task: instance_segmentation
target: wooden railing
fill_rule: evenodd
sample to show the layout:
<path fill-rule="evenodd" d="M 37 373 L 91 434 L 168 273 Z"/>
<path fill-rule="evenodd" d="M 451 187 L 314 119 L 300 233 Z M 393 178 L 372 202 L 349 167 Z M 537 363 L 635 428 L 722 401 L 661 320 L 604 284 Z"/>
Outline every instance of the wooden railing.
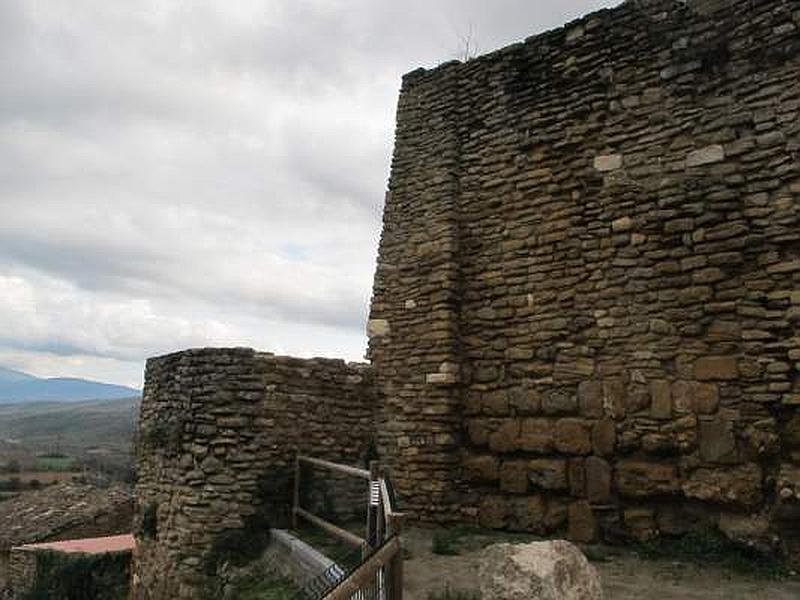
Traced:
<path fill-rule="evenodd" d="M 405 515 L 397 510 L 389 479 L 383 475 L 379 462 L 372 462 L 368 470 L 306 456 L 298 455 L 295 462 L 295 475 L 292 513 L 293 527 L 297 529 L 299 519 L 305 520 L 345 543 L 361 548 L 361 560 L 355 569 L 348 572 L 342 570 L 338 580 L 330 580 L 330 588 L 318 596 L 325 600 L 343 600 L 353 598 L 360 600 L 402 600 L 402 580 L 403 576 L 402 557 L 399 535 Z M 366 480 L 368 496 L 365 534 L 363 538 L 303 508 L 300 503 L 301 476 L 303 464 Z"/>

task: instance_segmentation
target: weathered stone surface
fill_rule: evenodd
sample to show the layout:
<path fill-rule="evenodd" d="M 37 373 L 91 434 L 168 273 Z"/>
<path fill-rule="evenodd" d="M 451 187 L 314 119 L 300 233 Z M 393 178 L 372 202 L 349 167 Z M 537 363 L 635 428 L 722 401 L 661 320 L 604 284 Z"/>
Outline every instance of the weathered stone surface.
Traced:
<path fill-rule="evenodd" d="M 705 468 L 698 469 L 692 473 L 687 481 L 683 483 L 682 488 L 687 497 L 715 502 L 751 506 L 758 504 L 762 498 L 762 470 L 758 465 L 752 464 L 733 467 Z"/>
<path fill-rule="evenodd" d="M 515 494 L 525 493 L 528 489 L 528 462 L 524 460 L 509 460 L 502 463 L 500 470 L 500 489 L 505 492 Z"/>
<path fill-rule="evenodd" d="M 610 501 L 611 497 L 612 471 L 610 464 L 605 460 L 596 456 L 591 456 L 586 459 L 586 482 L 587 498 L 591 504 L 605 504 Z"/>
<path fill-rule="evenodd" d="M 623 520 L 627 528 L 636 540 L 643 542 L 652 539 L 658 535 L 658 528 L 655 517 L 655 512 L 653 509 L 636 507 L 623 510 Z"/>
<path fill-rule="evenodd" d="M 554 448 L 555 438 L 553 425 L 551 421 L 544 419 L 524 419 L 521 423 L 521 432 L 519 440 L 519 446 L 522 450 L 533 453 L 548 453 Z"/>
<path fill-rule="evenodd" d="M 464 460 L 465 475 L 468 480 L 479 482 L 491 482 L 498 481 L 499 477 L 499 468 L 500 462 L 497 457 L 489 455 L 472 455 Z"/>
<path fill-rule="evenodd" d="M 535 459 L 528 462 L 528 477 L 532 486 L 546 490 L 564 490 L 568 489 L 567 473 L 567 461 L 563 459 Z"/>
<path fill-rule="evenodd" d="M 613 420 L 609 419 L 603 419 L 596 422 L 593 428 L 592 435 L 592 440 L 593 450 L 597 455 L 606 457 L 610 456 L 614 453 L 616 442 L 616 426 Z"/>
<path fill-rule="evenodd" d="M 521 441 L 520 432 L 520 423 L 515 420 L 505 420 L 493 433 L 489 434 L 488 439 L 489 448 L 494 452 L 501 453 L 506 453 L 513 452 L 520 448 Z"/>
<path fill-rule="evenodd" d="M 116 535 L 130 532 L 133 520 L 134 498 L 129 488 L 118 484 L 100 487 L 86 483 L 70 483 L 64 482 L 32 491 L 23 492 L 15 497 L 0 502 L 0 557 L 12 547 L 57 540 Z"/>
<path fill-rule="evenodd" d="M 367 334 L 369 338 L 378 337 L 388 336 L 391 331 L 390 322 L 386 319 L 369 319 L 367 326 Z"/>
<path fill-rule="evenodd" d="M 735 543 L 745 547 L 749 546 L 762 553 L 767 554 L 775 553 L 778 548 L 778 537 L 775 533 L 770 531 L 770 520 L 765 514 L 751 514 L 747 515 L 725 512 L 720 515 L 718 525 L 721 532 Z"/>
<path fill-rule="evenodd" d="M 655 419 L 669 419 L 672 415 L 672 407 L 671 386 L 669 380 L 658 380 L 650 382 L 650 392 L 652 397 L 651 414 Z"/>
<path fill-rule="evenodd" d="M 591 429 L 589 423 L 580 419 L 563 418 L 556 421 L 555 426 L 555 446 L 558 451 L 565 454 L 576 454 L 574 455 L 588 454 L 592 450 Z"/>
<path fill-rule="evenodd" d="M 700 380 L 730 380 L 735 379 L 738 375 L 738 365 L 735 357 L 725 356 L 710 356 L 698 359 L 695 364 L 694 369 L 694 376 Z"/>
<path fill-rule="evenodd" d="M 686 167 L 695 167 L 718 162 L 724 160 L 725 156 L 724 148 L 720 145 L 711 145 L 693 151 L 686 157 Z"/>
<path fill-rule="evenodd" d="M 717 409 L 719 400 L 718 389 L 716 385 L 707 383 L 701 383 L 697 382 L 692 385 L 692 407 L 695 413 L 707 415 L 715 413 Z"/>
<path fill-rule="evenodd" d="M 540 533 L 545 533 L 547 529 L 542 525 L 546 518 L 546 506 L 542 496 L 527 496 L 520 498 L 514 498 L 509 502 L 508 528 L 512 530 L 517 531 Z"/>
<path fill-rule="evenodd" d="M 479 525 L 484 528 L 491 529 L 501 529 L 507 527 L 509 516 L 509 502 L 506 497 L 495 495 L 481 497 L 479 508 Z"/>
<path fill-rule="evenodd" d="M 733 431 L 733 424 L 730 420 L 722 418 L 716 418 L 712 420 L 706 420 L 700 421 L 700 454 L 704 461 L 713 462 L 730 462 L 736 460 L 736 443 Z"/>
<path fill-rule="evenodd" d="M 586 501 L 580 500 L 570 504 L 568 511 L 568 536 L 571 541 L 582 543 L 589 543 L 597 540 L 598 530 L 597 522 L 592 510 L 591 505 Z"/>
<path fill-rule="evenodd" d="M 599 155 L 594 158 L 594 168 L 601 172 L 613 171 L 621 168 L 623 163 L 623 157 L 619 154 L 611 154 L 607 155 Z"/>
<path fill-rule="evenodd" d="M 676 465 L 667 463 L 654 463 L 631 460 L 622 460 L 617 463 L 617 487 L 621 495 L 635 498 L 652 496 L 673 494 L 680 490 L 680 483 Z"/>
<path fill-rule="evenodd" d="M 581 415 L 585 417 L 601 417 L 603 414 L 603 401 L 604 395 L 602 382 L 590 380 L 579 383 L 578 394 Z"/>
<path fill-rule="evenodd" d="M 497 600 L 601 600 L 603 596 L 601 581 L 595 569 L 577 547 L 563 540 L 546 542 L 535 542 L 527 544 L 496 544 L 486 548 L 480 558 L 479 569 L 480 592 L 482 597 Z"/>

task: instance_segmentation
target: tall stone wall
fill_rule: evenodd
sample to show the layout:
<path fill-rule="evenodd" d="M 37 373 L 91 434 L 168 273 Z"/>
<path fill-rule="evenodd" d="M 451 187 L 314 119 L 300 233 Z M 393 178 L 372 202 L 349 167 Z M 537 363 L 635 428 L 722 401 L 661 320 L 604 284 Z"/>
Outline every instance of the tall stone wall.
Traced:
<path fill-rule="evenodd" d="M 268 525 L 283 525 L 291 497 L 294 456 L 298 452 L 350 464 L 362 464 L 373 440 L 375 403 L 369 367 L 324 359 L 301 360 L 242 349 L 203 349 L 180 352 L 147 361 L 139 430 L 136 497 L 138 505 L 135 527 L 137 548 L 134 554 L 133 599 L 200 598 L 213 593 L 214 553 L 251 544 Z M 362 480 L 357 503 L 340 481 L 333 499 L 315 497 L 327 509 L 365 504 L 366 490 Z"/>
<path fill-rule="evenodd" d="M 643 538 L 708 524 L 765 545 L 794 544 L 800 487 L 800 1 L 684 2 L 652 0 L 626 3 L 478 59 L 412 72 L 404 78 L 398 109 L 396 142 L 369 325 L 370 353 L 383 402 L 379 417 L 380 456 L 392 465 L 395 485 L 411 511 L 424 520 L 475 520 L 490 527 L 550 533 L 565 530 L 575 540 Z"/>

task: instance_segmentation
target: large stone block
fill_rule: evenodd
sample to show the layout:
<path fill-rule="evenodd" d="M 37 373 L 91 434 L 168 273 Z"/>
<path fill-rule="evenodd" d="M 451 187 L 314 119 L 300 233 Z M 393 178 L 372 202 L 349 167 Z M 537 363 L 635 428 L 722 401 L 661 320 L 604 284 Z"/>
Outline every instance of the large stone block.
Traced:
<path fill-rule="evenodd" d="M 616 426 L 614 421 L 610 419 L 603 419 L 596 422 L 592 431 L 592 443 L 594 453 L 600 456 L 607 457 L 613 455 L 616 444 Z"/>
<path fill-rule="evenodd" d="M 700 420 L 699 427 L 700 453 L 703 460 L 709 462 L 732 462 L 736 460 L 737 456 L 736 442 L 733 431 L 733 422 L 729 419 L 718 417 L 711 420 Z"/>
<path fill-rule="evenodd" d="M 603 400 L 604 414 L 612 418 L 617 419 L 624 418 L 625 414 L 627 391 L 625 384 L 621 379 L 615 378 L 603 381 L 603 391 L 604 395 Z"/>
<path fill-rule="evenodd" d="M 528 466 L 528 477 L 532 486 L 546 490 L 564 490 L 568 489 L 567 469 L 567 461 L 564 459 L 534 459 L 529 461 Z"/>
<path fill-rule="evenodd" d="M 651 414 L 653 418 L 660 419 L 669 419 L 672 415 L 672 404 L 671 385 L 669 381 L 665 380 L 655 380 L 650 383 L 650 393 L 652 398 L 651 409 Z"/>
<path fill-rule="evenodd" d="M 555 446 L 558 451 L 565 454 L 574 455 L 580 455 L 589 454 L 592 450 L 591 427 L 590 423 L 582 419 L 566 418 L 556 420 L 555 429 Z"/>
<path fill-rule="evenodd" d="M 587 498 L 591 504 L 607 504 L 611 499 L 611 493 L 612 471 L 610 464 L 604 459 L 595 456 L 591 456 L 586 459 L 586 486 Z"/>
<path fill-rule="evenodd" d="M 569 505 L 568 516 L 568 538 L 572 541 L 582 543 L 589 543 L 597 540 L 598 530 L 597 522 L 589 502 L 581 500 L 574 502 Z"/>
<path fill-rule="evenodd" d="M 737 359 L 730 356 L 709 356 L 697 359 L 694 366 L 694 377 L 700 380 L 732 380 L 737 378 L 739 373 Z"/>
<path fill-rule="evenodd" d="M 465 476 L 469 481 L 480 482 L 491 482 L 498 481 L 499 477 L 499 465 L 500 461 L 497 457 L 489 455 L 470 455 L 464 459 L 464 466 Z"/>
<path fill-rule="evenodd" d="M 517 420 L 509 419 L 502 422 L 500 426 L 488 436 L 488 444 L 491 451 L 499 453 L 506 453 L 513 452 L 519 449 L 520 445 L 520 422 Z"/>
<path fill-rule="evenodd" d="M 621 168 L 623 163 L 623 156 L 620 154 L 610 154 L 608 155 L 599 155 L 594 158 L 594 168 L 601 172 L 607 172 L 617 170 Z"/>
<path fill-rule="evenodd" d="M 544 533 L 543 523 L 546 517 L 546 507 L 543 497 L 538 496 L 528 496 L 521 498 L 513 498 L 509 500 L 509 505 L 508 526 L 510 530 L 537 533 Z"/>
<path fill-rule="evenodd" d="M 548 453 L 552 451 L 554 447 L 555 439 L 553 422 L 546 419 L 532 419 L 523 419 L 521 423 L 521 432 L 519 442 L 520 449 L 528 452 L 539 453 Z"/>
<path fill-rule="evenodd" d="M 723 146 L 719 145 L 710 145 L 693 151 L 689 153 L 686 159 L 686 167 L 696 167 L 722 161 L 725 157 L 725 152 Z"/>
<path fill-rule="evenodd" d="M 762 469 L 757 465 L 753 463 L 734 467 L 704 468 L 698 469 L 691 473 L 689 478 L 682 486 L 683 491 L 687 497 L 713 502 L 746 506 L 753 506 L 759 504 L 762 499 Z"/>
<path fill-rule="evenodd" d="M 680 491 L 680 484 L 676 465 L 669 463 L 658 463 L 633 460 L 622 460 L 617 463 L 616 470 L 616 478 L 617 488 L 620 494 L 627 497 L 638 498 L 663 495 L 671 495 Z"/>
<path fill-rule="evenodd" d="M 579 383 L 578 394 L 581 415 L 585 417 L 598 418 L 603 415 L 603 382 L 590 380 Z"/>
<path fill-rule="evenodd" d="M 489 529 L 501 529 L 507 526 L 509 515 L 509 504 L 506 498 L 502 496 L 493 495 L 487 496 L 481 499 L 478 512 L 478 518 L 480 526 Z"/>
<path fill-rule="evenodd" d="M 482 598 L 496 600 L 602 600 L 603 595 L 600 577 L 578 548 L 563 540 L 547 542 L 537 542 L 526 544 L 496 544 L 486 548 L 480 558 L 479 567 L 480 594 Z"/>
<path fill-rule="evenodd" d="M 529 483 L 528 476 L 528 461 L 522 460 L 509 460 L 503 462 L 500 468 L 500 489 L 505 492 L 509 493 L 520 494 L 527 492 Z"/>

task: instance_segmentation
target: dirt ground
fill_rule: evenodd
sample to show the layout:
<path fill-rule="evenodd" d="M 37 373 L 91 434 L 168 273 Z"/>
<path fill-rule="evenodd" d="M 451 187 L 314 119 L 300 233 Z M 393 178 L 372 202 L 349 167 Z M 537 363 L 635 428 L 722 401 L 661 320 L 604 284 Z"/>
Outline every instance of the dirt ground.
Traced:
<path fill-rule="evenodd" d="M 641 559 L 634 552 L 616 548 L 605 552 L 592 552 L 598 559 L 592 561 L 602 577 L 606 600 L 647 600 L 651 598 L 662 600 L 800 600 L 800 577 L 781 580 L 773 580 L 711 567 L 701 567 L 694 564 L 662 560 L 654 561 Z M 432 535 L 430 531 L 413 529 L 404 534 L 404 543 L 407 553 L 404 574 L 406 600 L 428 600 L 429 593 L 442 591 L 447 587 L 454 591 L 470 591 L 478 589 L 478 560 L 482 547 L 489 543 L 502 540 L 476 539 L 460 544 L 459 555 L 452 556 L 431 553 Z M 506 541 L 524 541 L 519 536 Z"/>

